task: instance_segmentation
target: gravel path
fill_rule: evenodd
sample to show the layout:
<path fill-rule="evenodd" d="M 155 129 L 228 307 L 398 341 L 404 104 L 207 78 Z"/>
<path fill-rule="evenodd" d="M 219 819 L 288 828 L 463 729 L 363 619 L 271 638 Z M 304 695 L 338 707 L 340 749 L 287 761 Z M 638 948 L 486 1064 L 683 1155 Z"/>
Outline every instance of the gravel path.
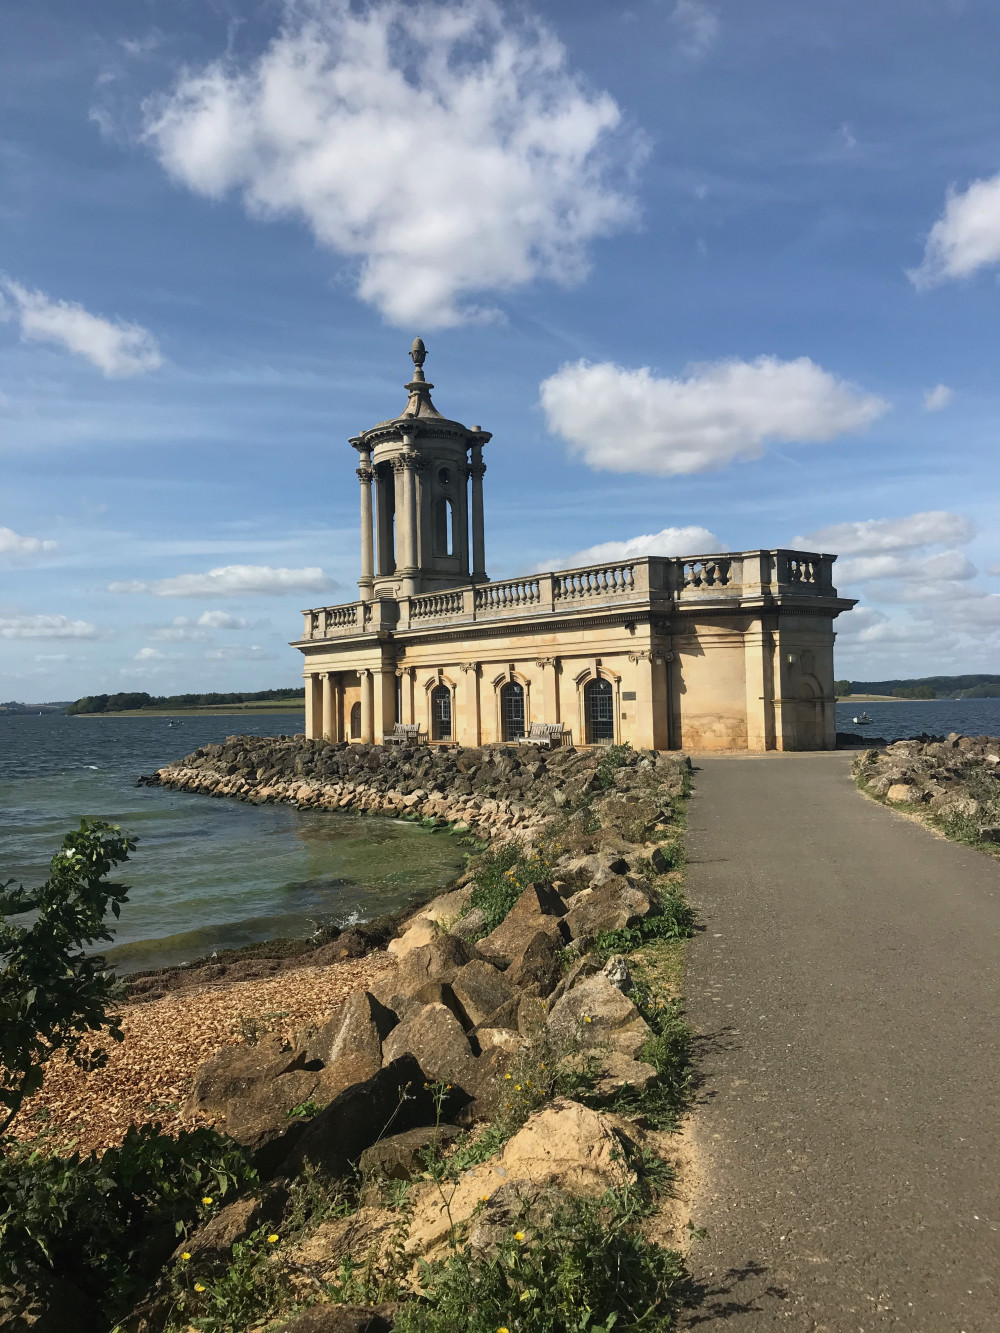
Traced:
<path fill-rule="evenodd" d="M 291 1036 L 301 1027 L 321 1020 L 352 991 L 367 987 L 394 962 L 383 952 L 320 967 L 302 967 L 267 978 L 175 992 L 161 999 L 126 1007 L 123 1019 L 124 1043 L 106 1043 L 111 1053 L 106 1067 L 88 1074 L 58 1057 L 49 1066 L 42 1091 L 31 1099 L 12 1128 L 14 1133 L 26 1140 L 47 1129 L 56 1130 L 50 1142 L 61 1151 L 71 1143 L 84 1152 L 118 1144 L 131 1124 L 158 1119 L 170 1133 L 184 1127 L 177 1111 L 187 1095 L 194 1070 L 220 1047 L 241 1040 L 241 1031 L 248 1022 Z"/>
<path fill-rule="evenodd" d="M 780 1329 L 840 1333 L 996 1333 L 1000 1326 L 1000 1087 L 997 1039 L 997 984 L 1000 979 L 1000 866 L 972 850 L 948 842 L 856 793 L 849 776 L 851 754 L 695 757 L 695 794 L 690 807 L 688 891 L 705 929 L 691 944 L 686 982 L 690 1018 L 702 1034 L 705 1081 L 694 1129 L 703 1185 L 692 1206 L 693 1221 L 710 1232 L 691 1254 L 707 1297 L 686 1327 L 735 1333 Z"/>

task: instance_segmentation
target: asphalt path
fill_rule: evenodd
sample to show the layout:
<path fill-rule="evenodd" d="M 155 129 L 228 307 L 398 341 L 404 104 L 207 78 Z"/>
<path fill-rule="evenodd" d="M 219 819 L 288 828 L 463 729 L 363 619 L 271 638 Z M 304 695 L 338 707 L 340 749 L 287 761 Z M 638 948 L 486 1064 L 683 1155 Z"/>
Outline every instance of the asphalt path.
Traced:
<path fill-rule="evenodd" d="M 688 893 L 700 914 L 701 930 L 689 949 L 685 987 L 689 1019 L 699 1033 L 700 1086 L 692 1130 L 700 1180 L 691 1215 L 709 1233 L 690 1257 L 703 1299 L 683 1326 L 705 1333 L 753 1333 L 775 1329 L 850 1333 L 890 1329 L 927 1333 L 1000 1333 L 1000 1103 L 998 1003 L 1000 972 L 1000 862 L 945 840 L 858 794 L 849 778 L 850 753 L 695 757 L 695 793 L 690 804 Z"/>

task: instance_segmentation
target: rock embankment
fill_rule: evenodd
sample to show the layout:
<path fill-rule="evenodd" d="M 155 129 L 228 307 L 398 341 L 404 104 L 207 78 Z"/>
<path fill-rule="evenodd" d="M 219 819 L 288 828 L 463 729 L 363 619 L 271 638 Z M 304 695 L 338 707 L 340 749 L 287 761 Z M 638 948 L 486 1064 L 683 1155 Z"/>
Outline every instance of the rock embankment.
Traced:
<path fill-rule="evenodd" d="M 677 882 L 677 798 L 685 793 L 689 765 L 685 756 L 629 750 L 399 749 L 243 737 L 201 750 L 156 775 L 164 785 L 257 801 L 285 800 L 311 808 L 401 813 L 462 824 L 495 841 L 454 888 L 407 917 L 387 946 L 392 962 L 377 978 L 289 1040 L 271 1034 L 252 1044 L 224 1047 L 196 1070 L 184 1113 L 194 1122 L 212 1121 L 252 1153 L 261 1180 L 258 1194 L 238 1199 L 182 1243 L 184 1281 L 225 1268 L 234 1242 L 273 1224 L 273 1271 L 307 1276 L 326 1311 L 349 1299 L 343 1265 L 363 1263 L 382 1274 L 361 1303 L 374 1302 L 393 1280 L 412 1295 L 411 1264 L 468 1246 L 476 1249 L 550 1215 L 560 1201 L 631 1188 L 647 1151 L 642 1107 L 680 1076 L 664 1026 L 664 1005 L 615 950 L 661 934 L 682 933 Z M 299 1181 L 340 1182 L 359 1167 L 368 1175 L 412 1182 L 405 1210 L 369 1189 L 349 1217 L 289 1231 L 289 1204 Z M 166 1276 L 122 1327 L 141 1333 L 160 1328 L 169 1286 Z M 445 1154 L 436 1176 L 426 1170 L 429 1144 Z M 446 1165 L 460 1134 L 465 1165 Z M 189 1293 L 206 1292 L 207 1275 Z"/>
<path fill-rule="evenodd" d="M 396 747 L 324 742 L 297 737 L 262 738 L 243 736 L 203 748 L 139 781 L 255 803 L 284 802 L 303 808 L 414 817 L 467 827 L 480 837 L 500 840 L 515 835 L 533 843 L 553 814 L 574 805 L 600 782 L 595 776 L 605 754 L 602 750 L 524 746 L 456 747 Z M 634 764 L 625 764 L 616 780 L 622 791 L 636 784 L 633 768 L 645 759 L 678 790 L 683 763 L 677 755 L 633 752 Z"/>
<path fill-rule="evenodd" d="M 884 751 L 869 749 L 855 761 L 853 772 L 859 787 L 876 797 L 919 814 L 951 836 L 967 841 L 1000 844 L 1000 738 L 984 736 L 968 737 L 952 733 L 946 737 L 910 739 L 890 744 Z"/>

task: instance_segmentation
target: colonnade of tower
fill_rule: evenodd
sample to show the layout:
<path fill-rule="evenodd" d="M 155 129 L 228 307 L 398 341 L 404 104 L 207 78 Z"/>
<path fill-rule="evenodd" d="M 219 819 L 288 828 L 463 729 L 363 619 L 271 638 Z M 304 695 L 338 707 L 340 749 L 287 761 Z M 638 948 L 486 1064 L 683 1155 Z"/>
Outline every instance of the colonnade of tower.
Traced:
<path fill-rule="evenodd" d="M 382 597 L 403 597 L 486 580 L 483 499 L 483 447 L 491 438 L 490 433 L 443 417 L 434 406 L 423 370 L 426 349 L 417 337 L 410 354 L 415 366 L 413 378 L 407 385 L 408 402 L 400 416 L 383 422 L 350 440 L 360 457 L 357 472 L 361 486 L 361 598 L 367 601 Z"/>

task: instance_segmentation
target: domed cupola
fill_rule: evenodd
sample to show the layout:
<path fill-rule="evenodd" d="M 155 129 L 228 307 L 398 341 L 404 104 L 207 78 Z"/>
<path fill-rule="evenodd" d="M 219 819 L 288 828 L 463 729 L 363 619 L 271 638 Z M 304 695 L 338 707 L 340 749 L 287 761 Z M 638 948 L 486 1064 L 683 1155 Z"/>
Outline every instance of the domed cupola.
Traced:
<path fill-rule="evenodd" d="M 409 399 L 400 415 L 380 423 L 349 441 L 360 454 L 362 541 L 362 573 L 359 583 L 362 599 L 397 598 L 487 580 L 485 569 L 482 479 L 485 472 L 481 449 L 491 438 L 490 433 L 443 417 L 431 400 L 432 385 L 422 371 L 427 352 L 421 338 L 414 339 L 410 355 L 414 365 L 413 379 L 405 385 Z"/>

